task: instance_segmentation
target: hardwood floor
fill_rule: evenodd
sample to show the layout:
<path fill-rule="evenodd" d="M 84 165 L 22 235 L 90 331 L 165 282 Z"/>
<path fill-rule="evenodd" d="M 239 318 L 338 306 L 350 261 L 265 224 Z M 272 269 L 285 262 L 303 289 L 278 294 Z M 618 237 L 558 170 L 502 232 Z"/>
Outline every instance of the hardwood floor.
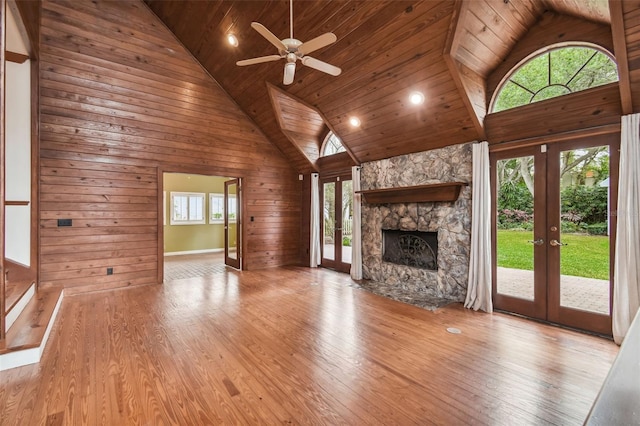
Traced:
<path fill-rule="evenodd" d="M 2 425 L 73 424 L 323 424 L 582 424 L 618 350 L 611 341 L 501 314 L 474 313 L 456 304 L 431 312 L 383 298 L 349 286 L 349 276 L 326 270 L 291 267 L 246 272 L 229 271 L 204 278 L 180 280 L 170 284 L 109 291 L 66 297 L 40 365 L 17 368 L 0 373 L 0 408 Z M 457 327 L 462 334 L 449 334 L 446 327 Z"/>

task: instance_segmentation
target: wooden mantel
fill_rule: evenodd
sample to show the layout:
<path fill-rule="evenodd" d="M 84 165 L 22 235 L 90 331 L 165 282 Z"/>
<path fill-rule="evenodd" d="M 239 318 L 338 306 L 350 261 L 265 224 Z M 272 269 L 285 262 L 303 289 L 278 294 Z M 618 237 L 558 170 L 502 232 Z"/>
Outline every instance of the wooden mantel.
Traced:
<path fill-rule="evenodd" d="M 420 202 L 449 202 L 457 200 L 462 187 L 469 184 L 465 182 L 447 182 L 443 183 L 431 184 L 406 187 L 356 191 L 363 195 L 364 201 L 370 204 L 393 203 Z"/>

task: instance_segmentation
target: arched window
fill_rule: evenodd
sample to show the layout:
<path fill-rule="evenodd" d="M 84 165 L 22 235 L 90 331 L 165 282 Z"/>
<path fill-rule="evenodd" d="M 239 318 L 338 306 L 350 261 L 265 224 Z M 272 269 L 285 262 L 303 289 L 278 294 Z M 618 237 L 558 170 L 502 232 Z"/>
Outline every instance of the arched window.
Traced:
<path fill-rule="evenodd" d="M 564 45 L 559 47 L 551 46 L 543 52 L 537 54 L 512 70 L 496 91 L 490 111 L 497 112 L 539 101 L 552 98 L 618 81 L 617 65 L 608 54 L 594 47 L 585 45 L 578 45 L 568 46 Z"/>
<path fill-rule="evenodd" d="M 333 132 L 329 132 L 324 142 L 322 151 L 320 156 L 327 156 L 335 154 L 346 151 L 341 141 Z"/>

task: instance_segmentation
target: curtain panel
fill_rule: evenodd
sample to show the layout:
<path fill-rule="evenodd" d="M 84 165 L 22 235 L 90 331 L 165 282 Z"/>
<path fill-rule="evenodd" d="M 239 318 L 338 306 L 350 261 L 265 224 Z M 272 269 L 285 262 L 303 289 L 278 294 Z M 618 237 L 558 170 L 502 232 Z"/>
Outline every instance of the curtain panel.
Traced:
<path fill-rule="evenodd" d="M 316 173 L 312 173 L 311 178 L 311 211 L 310 226 L 311 230 L 310 241 L 310 267 L 314 268 L 318 266 L 321 262 L 320 237 L 320 217 L 319 184 L 319 175 Z"/>
<path fill-rule="evenodd" d="M 617 214 L 616 248 L 615 252 L 612 324 L 614 340 L 617 344 L 621 344 L 640 305 L 640 114 L 622 116 L 619 176 L 619 184 Z"/>
<path fill-rule="evenodd" d="M 361 224 L 361 217 L 362 195 L 356 192 L 361 190 L 360 177 L 361 171 L 359 166 L 354 166 L 352 169 L 353 206 L 352 246 L 352 254 L 350 274 L 353 279 L 358 280 L 362 279 L 362 247 Z"/>
<path fill-rule="evenodd" d="M 472 159 L 472 220 L 469 274 L 467 292 L 464 306 L 474 310 L 493 311 L 492 301 L 491 264 L 491 201 L 489 164 L 489 151 L 487 141 L 473 144 Z"/>

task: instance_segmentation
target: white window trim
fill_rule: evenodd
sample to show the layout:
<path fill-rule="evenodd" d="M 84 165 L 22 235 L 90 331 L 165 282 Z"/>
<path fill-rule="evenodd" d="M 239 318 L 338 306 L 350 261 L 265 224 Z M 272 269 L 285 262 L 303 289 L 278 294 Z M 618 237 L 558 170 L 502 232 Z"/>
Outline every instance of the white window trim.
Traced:
<path fill-rule="evenodd" d="M 170 195 L 171 202 L 170 205 L 170 225 L 189 225 L 206 224 L 206 193 L 176 192 L 171 192 Z M 185 197 L 198 197 L 202 199 L 202 220 L 175 220 L 174 217 L 174 198 L 175 196 Z"/>

